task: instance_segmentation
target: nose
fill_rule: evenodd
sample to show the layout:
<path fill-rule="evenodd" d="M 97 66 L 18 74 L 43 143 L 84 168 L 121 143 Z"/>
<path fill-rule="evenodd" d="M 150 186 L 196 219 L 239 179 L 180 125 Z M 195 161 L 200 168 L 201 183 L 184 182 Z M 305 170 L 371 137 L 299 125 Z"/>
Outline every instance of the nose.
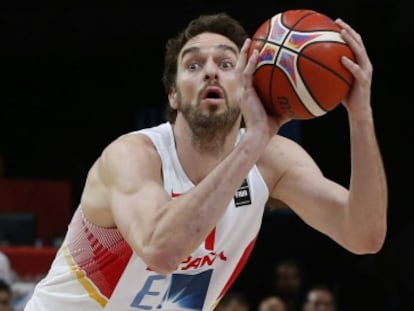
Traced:
<path fill-rule="evenodd" d="M 205 64 L 204 69 L 205 73 L 204 80 L 206 81 L 213 80 L 217 80 L 218 78 L 218 71 L 217 64 L 211 59 L 209 59 Z"/>

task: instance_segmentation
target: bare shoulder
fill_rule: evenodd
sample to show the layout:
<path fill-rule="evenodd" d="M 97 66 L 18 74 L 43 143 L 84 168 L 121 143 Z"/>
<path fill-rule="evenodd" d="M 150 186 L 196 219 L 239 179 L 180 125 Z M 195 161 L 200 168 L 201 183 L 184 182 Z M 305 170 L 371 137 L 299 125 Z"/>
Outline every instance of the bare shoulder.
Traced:
<path fill-rule="evenodd" d="M 81 199 L 81 205 L 86 217 L 95 224 L 107 227 L 113 224 L 112 214 L 110 210 L 110 204 L 111 196 L 115 193 L 133 193 L 137 188 L 144 178 L 146 178 L 155 172 L 160 172 L 160 159 L 155 147 L 149 138 L 145 135 L 137 133 L 129 133 L 119 137 L 113 141 L 106 147 L 90 169 L 87 176 Z"/>
<path fill-rule="evenodd" d="M 282 152 L 287 150 L 294 149 L 304 149 L 297 142 L 287 137 L 283 136 L 279 134 L 277 134 L 273 136 L 268 145 L 268 149 L 274 150 L 271 152 L 274 152 L 275 150 L 282 151 Z"/>
<path fill-rule="evenodd" d="M 111 169 L 115 168 L 116 170 L 121 169 L 127 164 L 127 166 L 134 166 L 135 164 L 139 165 L 141 161 L 145 160 L 146 158 L 151 159 L 157 158 L 158 154 L 156 149 L 149 137 L 143 134 L 135 132 L 133 132 L 121 136 L 109 144 L 104 150 L 100 158 L 101 161 Z"/>

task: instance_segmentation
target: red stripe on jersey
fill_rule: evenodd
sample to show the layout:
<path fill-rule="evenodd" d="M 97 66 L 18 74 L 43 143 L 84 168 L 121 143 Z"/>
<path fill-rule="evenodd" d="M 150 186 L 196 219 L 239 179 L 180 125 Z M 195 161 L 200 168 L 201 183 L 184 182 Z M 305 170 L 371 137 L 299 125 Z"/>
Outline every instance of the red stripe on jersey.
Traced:
<path fill-rule="evenodd" d="M 90 223 L 85 219 L 78 218 L 74 224 L 82 227 L 84 234 L 79 235 L 75 239 L 68 241 L 67 246 L 73 261 L 80 270 L 84 271 L 85 276 L 98 288 L 100 293 L 109 299 L 113 292 L 123 272 L 133 253 L 131 248 L 123 238 L 119 231 L 115 229 L 109 229 L 96 226 Z"/>
<path fill-rule="evenodd" d="M 245 265 L 253 249 L 257 239 L 257 235 L 256 238 L 252 240 L 245 250 L 234 270 L 232 274 L 219 296 L 218 299 L 221 299 L 231 286 L 234 282 L 238 276 Z"/>
<path fill-rule="evenodd" d="M 215 234 L 216 230 L 214 227 L 213 229 L 207 237 L 205 241 L 205 248 L 208 250 L 212 251 L 214 250 L 215 238 Z"/>

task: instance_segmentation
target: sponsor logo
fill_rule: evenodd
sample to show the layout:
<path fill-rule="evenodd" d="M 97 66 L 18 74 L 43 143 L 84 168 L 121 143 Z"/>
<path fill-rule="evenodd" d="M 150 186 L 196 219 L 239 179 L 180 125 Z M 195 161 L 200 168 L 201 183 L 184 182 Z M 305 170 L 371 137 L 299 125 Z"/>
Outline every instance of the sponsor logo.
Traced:
<path fill-rule="evenodd" d="M 218 253 L 214 252 L 210 252 L 210 253 L 206 255 L 197 257 L 189 256 L 186 260 L 182 261 L 178 269 L 184 271 L 192 269 L 197 269 L 201 268 L 205 266 L 212 266 L 217 260 L 220 261 L 227 261 L 227 257 L 225 255 L 223 251 L 222 251 Z"/>
<path fill-rule="evenodd" d="M 234 202 L 236 207 L 238 207 L 251 204 L 251 199 L 249 186 L 246 178 L 236 192 L 234 196 Z"/>

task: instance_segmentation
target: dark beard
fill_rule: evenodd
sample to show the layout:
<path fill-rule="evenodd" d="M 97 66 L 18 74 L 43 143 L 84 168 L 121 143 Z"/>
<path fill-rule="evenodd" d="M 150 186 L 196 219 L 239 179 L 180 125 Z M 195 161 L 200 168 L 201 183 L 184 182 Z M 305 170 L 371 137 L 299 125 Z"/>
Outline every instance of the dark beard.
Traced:
<path fill-rule="evenodd" d="M 226 111 L 219 114 L 216 113 L 214 108 L 210 109 L 208 114 L 200 113 L 197 108 L 190 105 L 182 105 L 184 106 L 181 112 L 183 116 L 186 120 L 193 134 L 192 139 L 193 144 L 198 151 L 206 153 L 214 153 L 220 150 L 224 144 L 227 136 L 235 124 L 240 114 L 240 109 L 237 107 L 230 108 Z"/>

